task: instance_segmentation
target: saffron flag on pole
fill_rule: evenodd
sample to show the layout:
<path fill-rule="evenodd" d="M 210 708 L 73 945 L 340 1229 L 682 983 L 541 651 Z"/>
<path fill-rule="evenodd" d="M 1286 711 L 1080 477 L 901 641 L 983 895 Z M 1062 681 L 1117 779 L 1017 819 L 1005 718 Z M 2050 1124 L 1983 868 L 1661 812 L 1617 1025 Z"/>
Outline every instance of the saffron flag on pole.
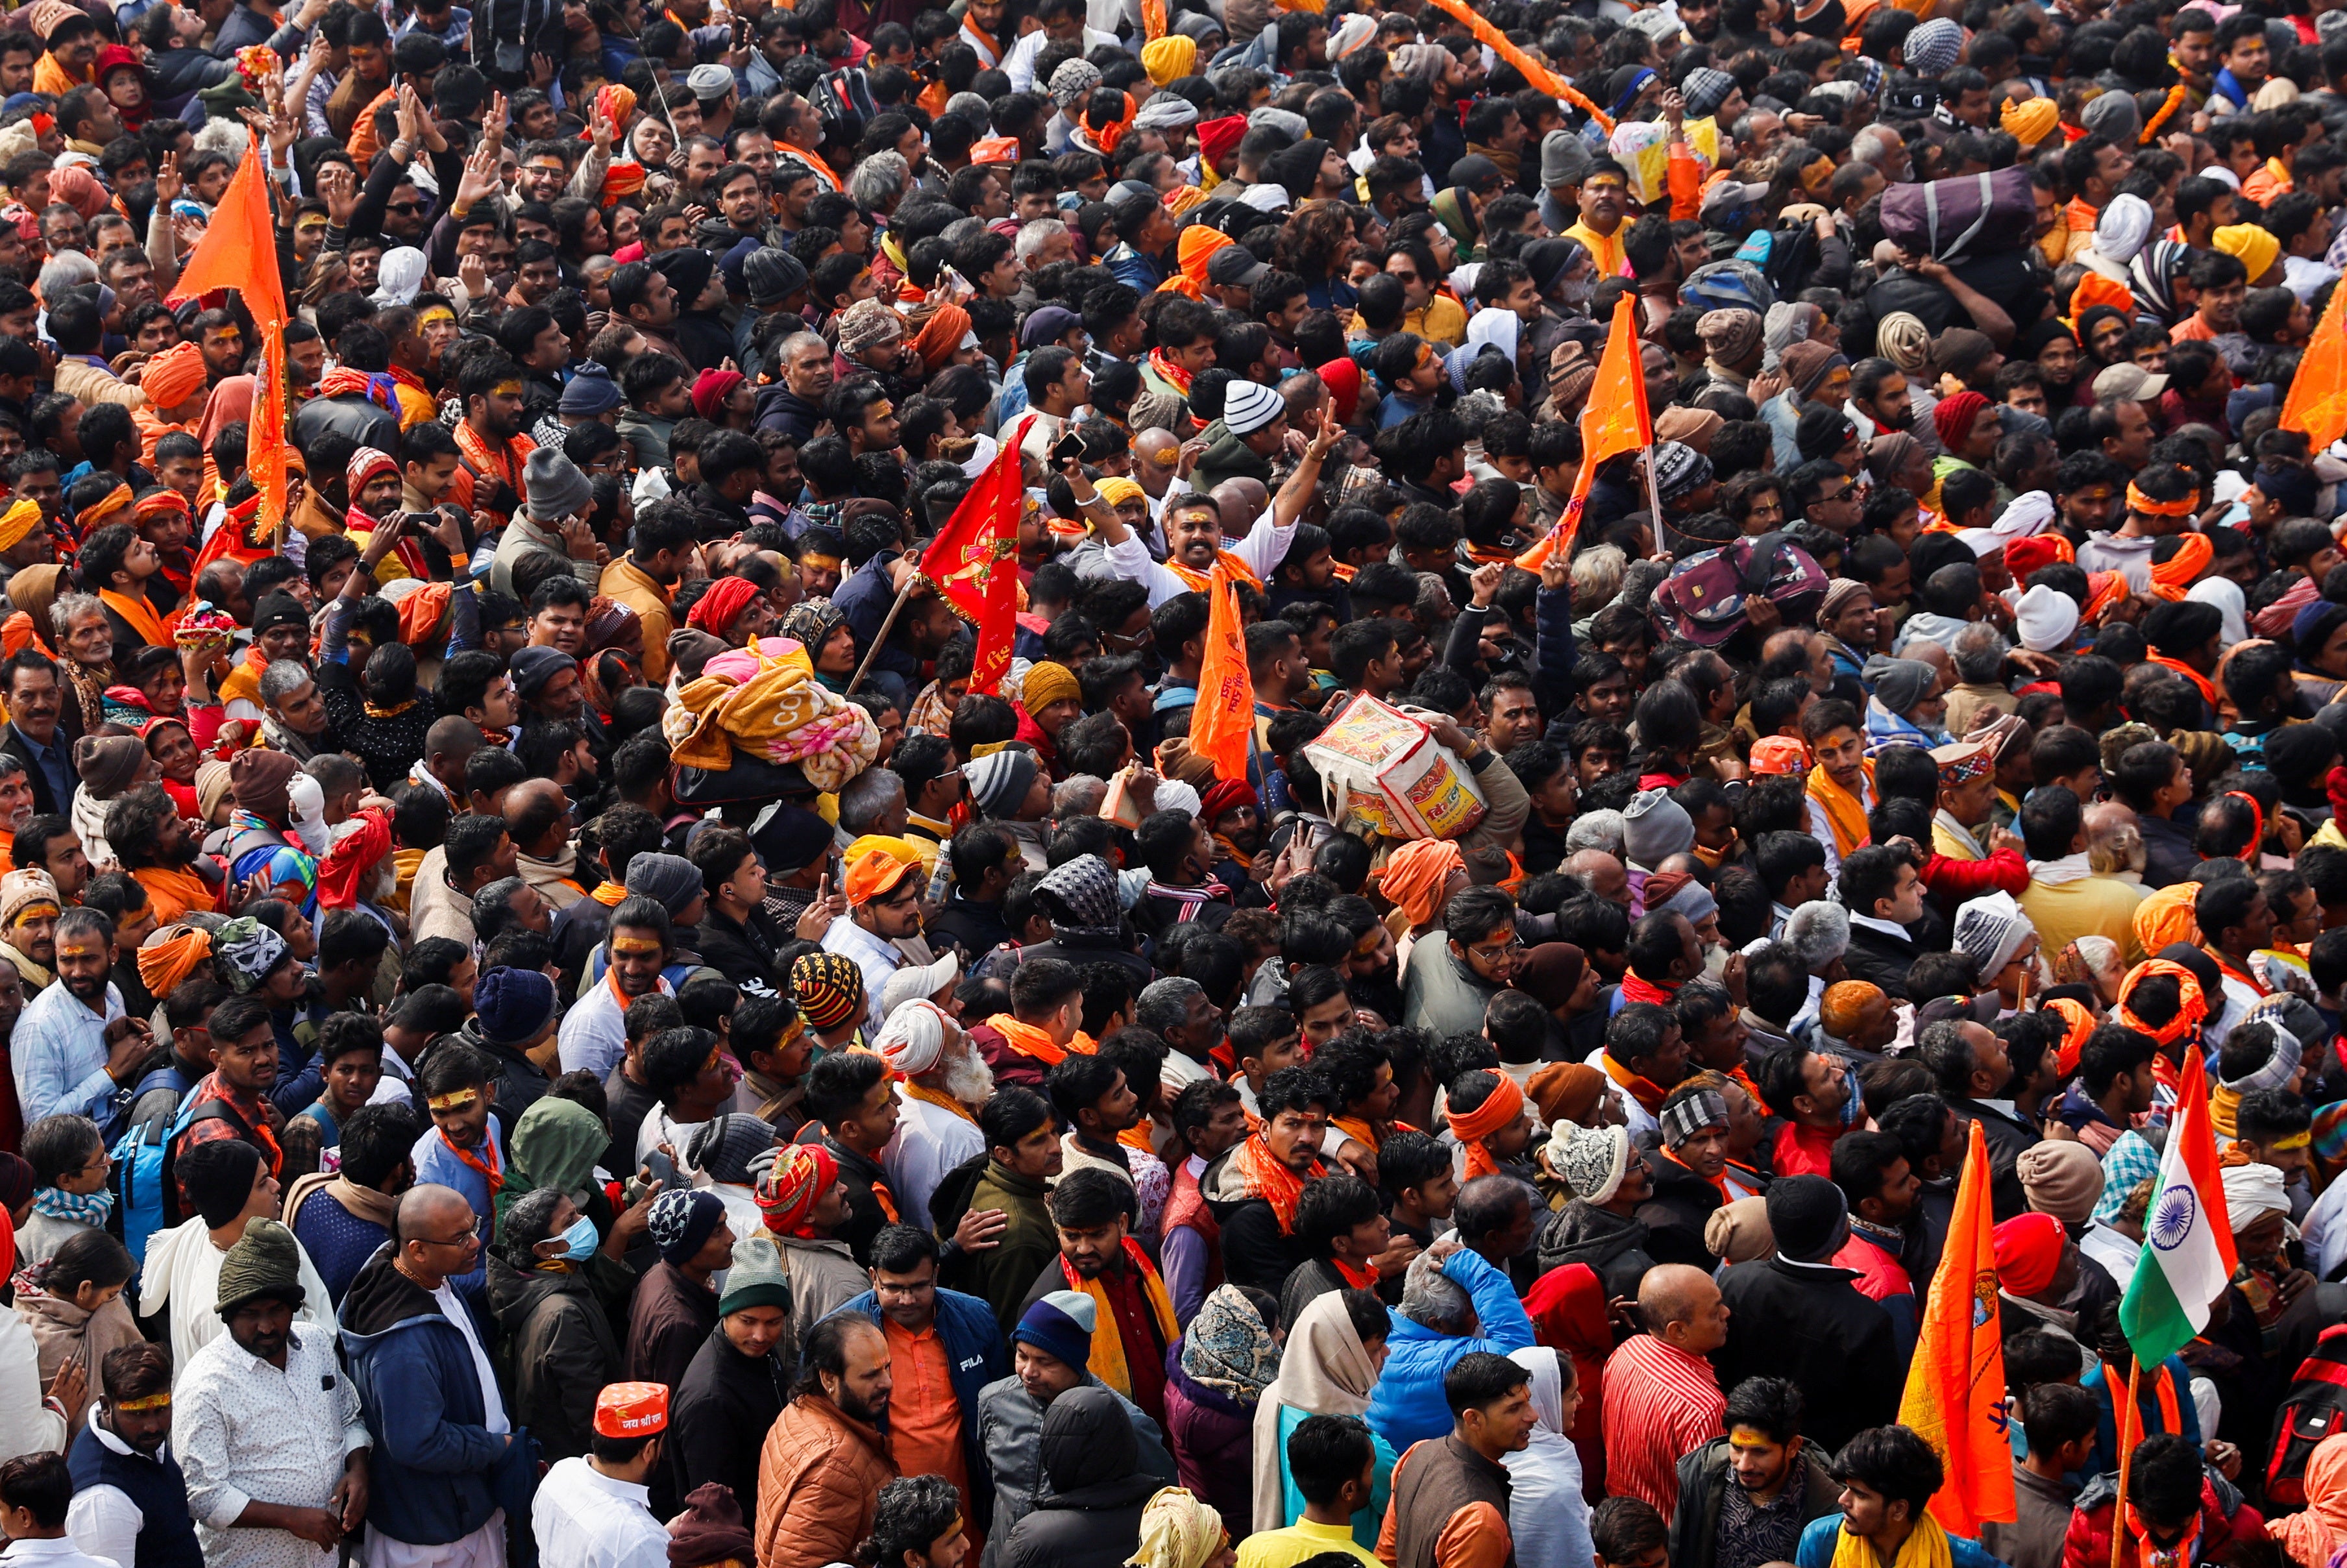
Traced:
<path fill-rule="evenodd" d="M 955 611 L 974 625 L 977 636 L 970 692 L 994 694 L 1011 661 L 1020 590 L 1017 552 L 1019 527 L 1025 503 L 1018 438 L 1006 435 L 994 459 L 966 495 L 919 562 L 921 576 L 935 584 Z"/>
<path fill-rule="evenodd" d="M 2155 1181 L 2154 1196 L 2144 1221 L 2144 1251 L 2120 1307 L 2120 1324 L 2140 1365 L 2156 1368 L 2207 1327 L 2210 1303 L 2224 1290 L 2237 1265 L 2208 1102 L 2206 1075 L 2196 1052 L 2188 1052 L 2170 1131 Z"/>
<path fill-rule="evenodd" d="M 290 317 L 281 277 L 262 137 L 251 137 L 244 158 L 221 199 L 203 236 L 183 267 L 170 298 L 177 301 L 220 290 L 238 290 L 251 315 L 261 349 L 250 426 L 247 466 L 261 494 L 261 507 L 251 532 L 258 538 L 283 524 L 287 499 L 286 426 L 287 395 L 283 330 Z"/>
<path fill-rule="evenodd" d="M 1189 750 L 1214 761 L 1218 779 L 1246 781 L 1255 714 L 1255 701 L 1233 578 L 1227 568 L 1217 567 L 1210 586 L 1210 615 L 1201 662 L 1197 698 L 1189 732 Z"/>
<path fill-rule="evenodd" d="M 1976 1119 L 1972 1126 L 1946 1242 L 1926 1302 L 1897 1420 L 1925 1439 L 1943 1462 L 1944 1484 L 1929 1504 L 1930 1514 L 1952 1535 L 1975 1537 L 1983 1522 L 2016 1518 L 1996 1277 L 1989 1165 L 1983 1126 Z"/>
<path fill-rule="evenodd" d="M 1534 572 L 1554 554 L 1569 558 L 1596 469 L 1612 457 L 1652 446 L 1654 437 L 1647 407 L 1640 345 L 1634 328 L 1638 304 L 1635 295 L 1626 292 L 1617 302 L 1608 337 L 1580 423 L 1583 454 L 1572 495 L 1552 531 L 1513 561 L 1518 568 Z"/>
<path fill-rule="evenodd" d="M 2280 422 L 2281 427 L 2308 434 L 2312 451 L 2321 453 L 2347 432 L 2347 290 L 2334 291 L 2294 373 Z"/>

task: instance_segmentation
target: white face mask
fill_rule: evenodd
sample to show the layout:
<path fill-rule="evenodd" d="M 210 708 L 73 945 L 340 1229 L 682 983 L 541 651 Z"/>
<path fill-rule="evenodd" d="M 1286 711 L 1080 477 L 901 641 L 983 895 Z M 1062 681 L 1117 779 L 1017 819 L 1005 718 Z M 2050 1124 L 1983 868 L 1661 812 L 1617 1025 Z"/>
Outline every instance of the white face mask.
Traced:
<path fill-rule="evenodd" d="M 307 852 L 315 856 L 323 856 L 332 846 L 331 833 L 323 820 L 324 802 L 323 788 L 315 779 L 305 774 L 296 773 L 288 783 L 288 796 L 292 811 L 293 833 Z"/>

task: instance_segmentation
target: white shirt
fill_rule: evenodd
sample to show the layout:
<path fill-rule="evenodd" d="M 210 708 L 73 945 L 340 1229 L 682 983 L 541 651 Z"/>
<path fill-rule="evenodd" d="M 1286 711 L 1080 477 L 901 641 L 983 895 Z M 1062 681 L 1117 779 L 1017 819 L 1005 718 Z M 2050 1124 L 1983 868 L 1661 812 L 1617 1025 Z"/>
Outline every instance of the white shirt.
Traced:
<path fill-rule="evenodd" d="M 876 1032 L 885 1021 L 880 1001 L 887 978 L 907 961 L 906 957 L 894 944 L 871 933 L 856 923 L 852 915 L 832 921 L 820 943 L 826 951 L 851 958 L 862 971 L 867 999 L 867 1030 Z"/>
<path fill-rule="evenodd" d="M 2124 1295 L 2132 1278 L 2142 1250 L 2142 1243 L 2132 1239 L 2106 1224 L 2096 1222 L 2091 1225 L 2079 1245 L 2081 1252 L 2102 1265 Z"/>
<path fill-rule="evenodd" d="M 116 1560 L 97 1557 L 85 1553 L 72 1536 L 68 1526 L 68 1535 L 53 1539 L 24 1539 L 12 1542 L 5 1551 L 0 1551 L 0 1563 L 12 1568 L 29 1568 L 36 1563 L 40 1568 L 117 1568 Z"/>
<path fill-rule="evenodd" d="M 881 1160 L 904 1222 L 929 1231 L 932 1222 L 928 1200 L 946 1173 L 985 1150 L 985 1138 L 975 1122 L 948 1109 L 906 1094 L 900 1094 L 898 1127 Z"/>
<path fill-rule="evenodd" d="M 1035 63 L 1043 47 L 1051 41 L 1047 33 L 1040 28 L 1020 37 L 1011 47 L 1002 66 L 1015 92 L 1037 91 L 1049 84 L 1038 84 L 1035 74 Z M 1096 47 L 1123 48 L 1122 42 L 1114 34 L 1086 26 L 1083 33 L 1082 50 L 1087 56 Z"/>
<path fill-rule="evenodd" d="M 1149 604 L 1153 610 L 1180 594 L 1194 591 L 1187 582 L 1151 557 L 1146 547 L 1128 531 L 1124 542 L 1107 546 L 1107 553 L 1119 577 L 1134 579 L 1149 585 Z M 1295 530 L 1293 525 L 1284 528 L 1273 526 L 1273 512 L 1267 509 L 1243 538 L 1224 546 L 1266 584 L 1287 552 Z"/>
<path fill-rule="evenodd" d="M 225 1326 L 216 1311 L 219 1277 L 227 1251 L 215 1245 L 200 1215 L 150 1236 L 141 1276 L 138 1314 L 152 1317 L 169 1307 L 175 1387 L 187 1377 L 199 1349 L 225 1337 Z M 330 1349 L 338 1328 L 332 1297 L 305 1249 L 301 1249 L 298 1276 L 304 1293 L 304 1304 L 297 1312 L 296 1322 L 317 1329 Z"/>
<path fill-rule="evenodd" d="M 470 1312 L 460 1300 L 452 1284 L 445 1279 L 431 1294 L 442 1311 L 464 1338 L 470 1352 L 484 1400 L 486 1431 L 496 1437 L 512 1431 L 492 1367 L 476 1330 Z"/>
<path fill-rule="evenodd" d="M 288 1507 L 327 1508 L 350 1453 L 370 1446 L 356 1389 L 336 1359 L 334 1332 L 297 1321 L 289 1337 L 283 1370 L 251 1355 L 223 1332 L 181 1363 L 174 1398 L 171 1441 L 187 1481 L 189 1501 L 208 1568 L 327 1568 L 336 1554 L 284 1531 L 240 1527 L 234 1522 L 253 1500 Z"/>
<path fill-rule="evenodd" d="M 648 1488 L 603 1475 L 584 1457 L 571 1457 L 557 1462 L 539 1483 L 532 1505 L 532 1523 L 543 1568 L 666 1568 L 669 1535 L 648 1509 Z"/>
<path fill-rule="evenodd" d="M 563 1071 L 588 1070 L 602 1080 L 626 1055 L 626 1034 L 623 1006 L 607 975 L 589 985 L 564 1018 L 558 1035 L 559 1065 Z M 657 983 L 660 994 L 672 994 L 672 989 L 663 976 Z"/>

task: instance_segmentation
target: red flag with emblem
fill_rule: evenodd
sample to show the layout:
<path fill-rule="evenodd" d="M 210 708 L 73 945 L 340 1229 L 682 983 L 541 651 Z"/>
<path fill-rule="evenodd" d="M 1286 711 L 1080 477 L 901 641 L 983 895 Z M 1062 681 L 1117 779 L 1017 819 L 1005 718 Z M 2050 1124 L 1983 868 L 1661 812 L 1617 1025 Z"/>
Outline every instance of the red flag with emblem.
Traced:
<path fill-rule="evenodd" d="M 1019 601 L 1018 533 L 1025 501 L 1018 439 L 1006 436 L 992 464 L 982 473 L 919 561 L 922 577 L 937 586 L 957 613 L 975 626 L 977 637 L 970 692 L 987 694 L 996 692 L 1011 660 Z"/>

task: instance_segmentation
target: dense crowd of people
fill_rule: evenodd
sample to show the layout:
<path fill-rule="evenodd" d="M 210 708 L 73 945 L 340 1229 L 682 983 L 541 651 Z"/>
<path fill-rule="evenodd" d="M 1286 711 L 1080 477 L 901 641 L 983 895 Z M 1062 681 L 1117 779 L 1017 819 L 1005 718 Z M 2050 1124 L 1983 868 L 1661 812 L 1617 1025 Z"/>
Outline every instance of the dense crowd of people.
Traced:
<path fill-rule="evenodd" d="M 634 1 L 34 0 L 0 21 L 0 1526 L 15 1568 L 2332 1568 L 2347 1546 L 2347 32 L 2332 0 L 1386 0 Z M 1979 1457 L 1908 1396 L 1967 1313 L 1993 1330 L 1994 1511 L 1973 1510 Z M 2186 1301 L 2169 1254 L 2215 1226 L 2225 1267 Z"/>

